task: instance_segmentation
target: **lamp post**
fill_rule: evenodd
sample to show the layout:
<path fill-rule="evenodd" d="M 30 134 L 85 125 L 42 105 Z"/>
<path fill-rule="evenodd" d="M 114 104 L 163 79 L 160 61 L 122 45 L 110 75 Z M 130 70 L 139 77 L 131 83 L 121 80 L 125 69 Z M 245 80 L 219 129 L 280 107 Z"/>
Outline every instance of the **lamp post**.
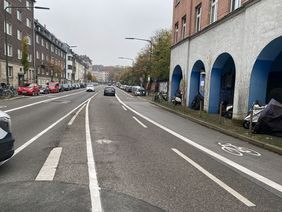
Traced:
<path fill-rule="evenodd" d="M 151 72 L 152 66 L 152 60 L 151 62 L 152 58 L 152 50 L 153 44 L 152 40 L 140 38 L 131 37 L 128 37 L 124 39 L 131 40 L 137 40 L 147 42 L 150 44 L 149 60 L 149 73 Z M 147 83 L 149 83 L 148 80 L 149 79 L 146 79 Z M 149 90 L 148 93 L 149 95 Z M 147 85 L 148 87 L 148 84 Z"/>
<path fill-rule="evenodd" d="M 131 81 L 133 85 L 133 79 L 134 65 L 134 59 L 125 57 L 118 57 L 118 59 L 128 60 L 132 61 L 132 68 Z"/>
<path fill-rule="evenodd" d="M 8 44 L 7 27 L 7 9 L 14 9 L 12 8 L 18 9 L 22 9 L 20 8 L 27 9 L 31 8 L 36 9 L 41 9 L 48 10 L 51 8 L 37 6 L 33 7 L 27 7 L 21 6 L 23 7 L 13 6 L 6 6 L 4 9 L 4 21 L 5 37 L 5 44 L 6 58 L 5 56 L 6 62 L 6 75 L 7 85 L 9 85 L 9 73 L 8 68 L 9 70 L 8 61 Z M 34 30 L 33 28 L 32 30 Z"/>

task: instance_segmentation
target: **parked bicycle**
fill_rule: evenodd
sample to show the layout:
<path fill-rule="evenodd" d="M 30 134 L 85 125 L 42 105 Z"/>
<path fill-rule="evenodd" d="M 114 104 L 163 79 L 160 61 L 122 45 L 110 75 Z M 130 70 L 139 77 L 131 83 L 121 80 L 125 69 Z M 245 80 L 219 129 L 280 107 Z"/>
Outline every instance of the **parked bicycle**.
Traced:
<path fill-rule="evenodd" d="M 7 85 L 2 83 L 0 87 L 0 98 L 2 99 L 14 97 L 18 95 L 17 90 L 12 86 L 7 86 Z"/>
<path fill-rule="evenodd" d="M 238 156 L 243 156 L 243 152 L 244 153 L 254 156 L 261 156 L 261 154 L 251 149 L 244 147 L 240 147 L 230 144 L 231 143 L 221 144 L 220 142 L 218 143 L 221 147 L 221 149 L 231 154 Z"/>

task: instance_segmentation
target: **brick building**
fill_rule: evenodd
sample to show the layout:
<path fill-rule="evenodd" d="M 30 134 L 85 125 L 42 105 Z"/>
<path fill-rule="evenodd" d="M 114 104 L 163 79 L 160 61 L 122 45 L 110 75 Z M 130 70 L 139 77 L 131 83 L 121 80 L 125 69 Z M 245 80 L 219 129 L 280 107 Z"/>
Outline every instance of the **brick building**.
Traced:
<path fill-rule="evenodd" d="M 266 103 L 272 98 L 281 99 L 282 91 L 282 15 L 282 0 L 175 0 L 173 6 L 173 37 L 171 55 L 170 80 L 170 89 L 169 93 L 170 99 L 174 97 L 178 89 L 182 90 L 185 104 L 190 108 L 196 95 L 201 94 L 204 98 L 204 110 L 210 113 L 218 113 L 220 103 L 225 102 L 233 105 L 233 117 L 237 119 L 244 117 L 250 107 L 255 100 Z"/>
<path fill-rule="evenodd" d="M 36 20 L 35 21 L 35 64 L 36 74 L 35 78 L 39 85 L 44 84 L 51 81 L 59 82 L 63 82 L 65 77 L 66 59 L 66 51 L 65 44 L 57 38 L 49 31 L 48 31 L 46 27 L 42 25 Z"/>
<path fill-rule="evenodd" d="M 6 75 L 5 37 L 5 28 L 7 33 L 8 53 L 8 67 L 9 83 L 14 86 L 18 86 L 24 79 L 33 78 L 34 74 L 34 68 L 33 61 L 34 63 L 33 46 L 33 10 L 34 0 L 1 0 L 0 3 L 1 12 L 0 13 L 0 78 L 0 82 L 6 83 L 7 80 Z M 29 43 L 29 52 L 30 70 L 24 74 L 23 68 L 21 63 L 22 53 L 22 39 L 27 36 Z M 4 27 L 4 10 L 7 6 L 16 7 L 31 7 L 29 8 L 9 8 L 6 13 L 7 21 L 6 27 Z"/>

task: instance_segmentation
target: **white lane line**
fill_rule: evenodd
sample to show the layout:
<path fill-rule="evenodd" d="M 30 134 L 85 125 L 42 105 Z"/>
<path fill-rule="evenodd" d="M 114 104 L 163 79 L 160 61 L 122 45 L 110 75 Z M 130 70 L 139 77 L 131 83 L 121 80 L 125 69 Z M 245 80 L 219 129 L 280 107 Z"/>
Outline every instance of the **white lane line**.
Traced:
<path fill-rule="evenodd" d="M 85 91 L 80 91 L 82 92 L 78 92 L 70 94 L 63 96 L 61 96 L 45 100 L 44 100 L 37 102 L 29 104 L 19 107 L 4 111 L 4 112 L 8 113 L 22 109 L 36 105 L 43 103 L 49 102 L 54 100 L 63 98 L 78 94 L 83 92 Z"/>
<path fill-rule="evenodd" d="M 98 184 L 98 182 L 95 164 L 92 146 L 91 135 L 89 121 L 89 106 L 91 99 L 87 102 L 85 117 L 85 128 L 86 138 L 87 158 L 88 164 L 89 182 L 89 186 L 91 201 L 92 212 L 102 212 L 102 206 L 100 196 L 100 188 Z"/>
<path fill-rule="evenodd" d="M 279 184 L 243 166 L 225 157 L 224 157 L 197 143 L 192 141 L 189 139 L 162 125 L 145 116 L 128 106 L 116 95 L 116 97 L 120 103 L 128 109 L 142 118 L 162 129 L 167 132 L 187 143 L 192 146 L 219 160 L 230 166 L 251 177 L 259 181 L 264 184 L 265 184 L 274 189 L 282 193 L 282 185 Z"/>
<path fill-rule="evenodd" d="M 26 142 L 15 150 L 14 154 L 11 158 L 7 160 L 2 162 L 0 165 L 2 165 L 11 159 L 23 150 L 30 145 L 39 138 L 46 133 L 56 126 L 56 125 L 62 121 L 70 115 L 84 104 L 90 99 L 94 98 L 98 93 L 96 94 L 85 101 L 83 102 L 79 105 L 64 116 L 62 117 L 58 120 L 52 124 L 44 130 L 39 133 L 28 141 Z"/>
<path fill-rule="evenodd" d="M 122 108 L 126 111 L 127 111 L 127 107 L 126 109 L 123 105 Z"/>
<path fill-rule="evenodd" d="M 85 103 L 76 113 L 69 122 L 68 125 L 69 126 L 71 126 L 78 115 L 82 110 L 85 106 Z"/>
<path fill-rule="evenodd" d="M 48 157 L 40 171 L 35 180 L 36 181 L 52 181 L 55 175 L 58 165 L 62 150 L 62 147 L 56 147 L 58 148 L 54 148 L 50 153 Z"/>
<path fill-rule="evenodd" d="M 178 150 L 174 148 L 172 148 L 173 151 L 188 162 L 197 169 L 209 178 L 236 198 L 249 207 L 253 207 L 256 206 L 256 205 L 243 196 L 233 189 L 216 177 L 210 173 L 198 164 L 189 158 L 181 152 Z"/>
<path fill-rule="evenodd" d="M 146 128 L 148 127 L 135 117 L 133 115 L 133 119 L 135 119 L 142 127 Z"/>

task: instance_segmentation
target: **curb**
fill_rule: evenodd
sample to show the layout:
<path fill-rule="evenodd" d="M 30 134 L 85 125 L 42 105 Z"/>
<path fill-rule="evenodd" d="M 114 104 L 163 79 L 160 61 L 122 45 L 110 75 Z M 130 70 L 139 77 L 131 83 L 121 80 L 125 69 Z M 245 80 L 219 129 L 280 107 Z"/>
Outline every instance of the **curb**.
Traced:
<path fill-rule="evenodd" d="M 184 118 L 194 122 L 211 129 L 218 131 L 222 133 L 233 137 L 244 141 L 260 147 L 281 155 L 282 155 L 282 148 L 280 148 L 270 144 L 264 143 L 255 139 L 247 137 L 248 136 L 241 135 L 227 130 L 212 124 L 198 119 L 196 118 L 182 113 L 169 108 L 154 102 L 153 101 L 142 98 L 143 99 L 154 105 L 155 105 L 165 110 L 180 116 Z"/>

